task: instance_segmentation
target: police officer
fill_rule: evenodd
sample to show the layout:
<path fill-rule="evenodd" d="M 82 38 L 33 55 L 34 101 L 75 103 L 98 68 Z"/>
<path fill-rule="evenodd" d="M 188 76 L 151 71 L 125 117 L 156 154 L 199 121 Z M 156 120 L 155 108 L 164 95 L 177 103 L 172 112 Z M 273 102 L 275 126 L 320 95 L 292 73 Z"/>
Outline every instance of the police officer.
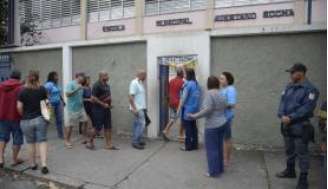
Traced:
<path fill-rule="evenodd" d="M 306 73 L 307 69 L 306 66 L 300 63 L 296 63 L 291 68 L 285 71 L 290 72 L 291 82 L 286 87 L 282 94 L 281 100 L 278 112 L 278 116 L 281 120 L 281 131 L 284 138 L 287 158 L 287 168 L 283 171 L 275 175 L 280 178 L 296 178 L 295 165 L 296 156 L 299 160 L 299 166 L 301 171 L 296 189 L 308 189 L 308 183 L 307 178 L 309 166 L 309 160 L 308 143 L 314 136 L 313 127 L 310 123 L 310 118 L 313 117 L 313 112 L 315 108 L 319 93 L 315 86 L 308 81 L 306 77 Z"/>

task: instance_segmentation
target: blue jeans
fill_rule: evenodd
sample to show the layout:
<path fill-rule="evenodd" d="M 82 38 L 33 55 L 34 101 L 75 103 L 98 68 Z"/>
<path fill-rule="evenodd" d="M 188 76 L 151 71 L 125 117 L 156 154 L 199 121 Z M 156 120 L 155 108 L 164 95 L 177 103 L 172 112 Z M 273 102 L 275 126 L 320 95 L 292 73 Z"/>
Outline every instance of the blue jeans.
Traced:
<path fill-rule="evenodd" d="M 38 116 L 40 117 L 32 118 L 34 119 L 21 120 L 20 124 L 21 126 L 21 128 L 25 137 L 26 142 L 29 144 L 31 144 L 45 142 L 47 141 L 47 133 L 48 125 L 47 123 L 42 116 Z"/>
<path fill-rule="evenodd" d="M 61 103 L 57 104 L 52 104 L 52 105 L 54 112 L 56 123 L 57 135 L 59 138 L 63 138 L 63 108 L 61 104 Z"/>
<path fill-rule="evenodd" d="M 208 173 L 212 176 L 218 176 L 224 172 L 224 166 L 223 147 L 224 135 L 225 133 L 226 125 L 218 128 L 205 129 L 205 144 L 207 157 L 208 165 Z"/>
<path fill-rule="evenodd" d="M 135 115 L 135 119 L 133 125 L 133 135 L 132 144 L 140 144 L 143 134 L 145 127 L 145 115 L 143 110 L 139 110 L 141 111 L 138 111 L 137 115 Z"/>
<path fill-rule="evenodd" d="M 22 131 L 20 127 L 20 122 L 18 121 L 0 121 L 0 141 L 6 143 L 8 143 L 10 139 L 10 135 L 12 135 L 13 141 L 13 145 L 22 145 L 23 143 L 23 135 Z"/>
<path fill-rule="evenodd" d="M 196 124 L 196 120 L 184 120 L 183 118 L 182 122 L 185 129 L 185 136 L 186 134 L 185 141 L 185 148 L 187 151 L 194 150 L 198 149 L 198 129 Z"/>

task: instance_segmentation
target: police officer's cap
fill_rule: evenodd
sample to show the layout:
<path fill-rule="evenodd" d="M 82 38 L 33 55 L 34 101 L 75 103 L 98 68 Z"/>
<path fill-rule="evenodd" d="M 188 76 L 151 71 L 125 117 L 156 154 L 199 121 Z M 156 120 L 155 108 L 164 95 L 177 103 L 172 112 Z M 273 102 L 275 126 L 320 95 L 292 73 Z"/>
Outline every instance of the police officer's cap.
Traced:
<path fill-rule="evenodd" d="M 304 64 L 300 63 L 295 63 L 293 66 L 286 70 L 286 72 L 294 73 L 295 72 L 301 72 L 306 73 L 307 69 L 307 68 Z"/>

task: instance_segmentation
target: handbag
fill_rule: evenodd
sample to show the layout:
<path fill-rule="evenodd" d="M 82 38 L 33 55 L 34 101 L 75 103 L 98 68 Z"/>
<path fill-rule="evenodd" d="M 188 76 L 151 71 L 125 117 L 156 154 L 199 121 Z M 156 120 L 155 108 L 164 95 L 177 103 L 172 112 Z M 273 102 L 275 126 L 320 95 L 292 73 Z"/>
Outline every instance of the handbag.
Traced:
<path fill-rule="evenodd" d="M 145 118 L 145 126 L 148 127 L 151 123 L 151 121 L 147 113 L 147 110 L 144 110 Z"/>
<path fill-rule="evenodd" d="M 48 105 L 49 104 L 48 100 L 42 100 L 41 102 L 40 100 L 40 105 L 42 117 L 48 122 L 50 122 L 51 116 L 51 111 Z"/>

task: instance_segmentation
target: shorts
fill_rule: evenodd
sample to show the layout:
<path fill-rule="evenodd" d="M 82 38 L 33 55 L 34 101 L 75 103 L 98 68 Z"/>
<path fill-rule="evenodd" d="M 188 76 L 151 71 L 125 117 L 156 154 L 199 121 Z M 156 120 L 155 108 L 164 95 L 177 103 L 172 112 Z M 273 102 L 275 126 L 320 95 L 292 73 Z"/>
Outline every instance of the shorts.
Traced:
<path fill-rule="evenodd" d="M 37 143 L 46 142 L 47 140 L 47 133 L 48 125 L 47 123 L 42 116 L 39 116 L 39 117 L 32 119 L 23 120 L 20 122 L 21 128 L 25 137 L 26 142 L 29 144 L 33 143 Z"/>
<path fill-rule="evenodd" d="M 67 127 L 75 127 L 79 126 L 80 123 L 86 122 L 88 121 L 87 116 L 84 109 L 81 110 L 76 112 L 72 112 L 68 111 L 68 125 L 65 126 Z"/>
<path fill-rule="evenodd" d="M 169 116 L 170 120 L 176 120 L 178 118 L 177 111 L 176 109 L 170 107 L 169 110 Z"/>
<path fill-rule="evenodd" d="M 93 112 L 93 125 L 96 130 L 99 131 L 103 128 L 106 129 L 110 129 L 112 128 L 111 119 L 111 113 L 110 109 L 106 109 L 99 107 L 95 106 L 92 108 Z"/>
<path fill-rule="evenodd" d="M 3 142 L 8 143 L 10 140 L 10 135 L 12 135 L 13 141 L 13 145 L 22 145 L 23 143 L 23 135 L 22 131 L 20 127 L 20 122 L 18 121 L 0 121 L 0 141 Z"/>
<path fill-rule="evenodd" d="M 226 124 L 226 127 L 224 135 L 224 139 L 226 140 L 230 140 L 232 137 L 232 131 L 231 127 L 233 122 L 232 119 L 229 119 Z"/>

